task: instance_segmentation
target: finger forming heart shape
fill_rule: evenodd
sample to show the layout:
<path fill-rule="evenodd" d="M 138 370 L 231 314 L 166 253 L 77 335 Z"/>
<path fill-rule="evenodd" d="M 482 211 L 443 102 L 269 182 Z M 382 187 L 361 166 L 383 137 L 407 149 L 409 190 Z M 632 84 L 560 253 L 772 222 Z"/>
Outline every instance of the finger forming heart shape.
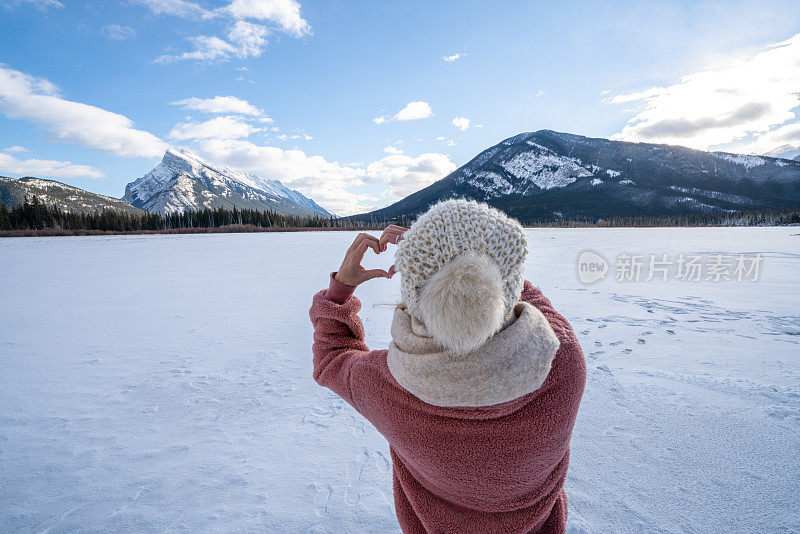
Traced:
<path fill-rule="evenodd" d="M 383 231 L 380 239 L 365 233 L 359 233 L 348 250 L 340 268 L 336 275 L 336 279 L 341 283 L 352 286 L 356 286 L 368 280 L 379 277 L 392 278 L 395 273 L 394 264 L 388 270 L 380 269 L 366 269 L 361 264 L 367 250 L 371 248 L 376 254 L 386 251 L 389 243 L 397 244 L 406 229 L 395 225 L 391 225 Z"/>

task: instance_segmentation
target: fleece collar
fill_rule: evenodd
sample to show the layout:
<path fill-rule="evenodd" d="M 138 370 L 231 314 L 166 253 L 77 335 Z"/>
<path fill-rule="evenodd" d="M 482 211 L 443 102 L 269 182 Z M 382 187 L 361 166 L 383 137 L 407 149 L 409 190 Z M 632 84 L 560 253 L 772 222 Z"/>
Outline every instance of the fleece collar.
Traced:
<path fill-rule="evenodd" d="M 459 407 L 489 406 L 509 401 L 534 391 L 542 385 L 549 373 L 552 361 L 559 347 L 559 342 L 550 324 L 541 312 L 529 303 L 519 301 L 501 329 L 482 346 L 465 355 L 459 356 L 451 354 L 427 334 L 424 324 L 412 316 L 403 308 L 398 308 L 395 312 L 391 329 L 392 341 L 389 347 L 387 361 L 390 372 L 398 383 L 421 400 L 436 406 Z"/>

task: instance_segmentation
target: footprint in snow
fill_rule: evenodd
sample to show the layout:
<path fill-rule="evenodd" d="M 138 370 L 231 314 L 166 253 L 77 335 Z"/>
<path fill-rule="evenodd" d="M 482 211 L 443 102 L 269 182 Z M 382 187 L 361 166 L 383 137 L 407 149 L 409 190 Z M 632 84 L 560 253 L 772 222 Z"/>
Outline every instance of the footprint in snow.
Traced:
<path fill-rule="evenodd" d="M 385 472 L 390 470 L 392 466 L 391 462 L 382 451 L 375 451 L 376 455 L 375 461 L 377 468 Z"/>
<path fill-rule="evenodd" d="M 638 344 L 644 344 L 646 343 L 645 339 L 641 338 L 638 338 L 637 341 Z"/>
<path fill-rule="evenodd" d="M 309 492 L 314 494 L 314 501 L 318 504 L 315 508 L 315 514 L 320 517 L 325 516 L 328 512 L 329 503 L 333 494 L 334 490 L 331 484 L 327 483 L 323 485 L 318 482 L 307 485 L 307 489 Z"/>

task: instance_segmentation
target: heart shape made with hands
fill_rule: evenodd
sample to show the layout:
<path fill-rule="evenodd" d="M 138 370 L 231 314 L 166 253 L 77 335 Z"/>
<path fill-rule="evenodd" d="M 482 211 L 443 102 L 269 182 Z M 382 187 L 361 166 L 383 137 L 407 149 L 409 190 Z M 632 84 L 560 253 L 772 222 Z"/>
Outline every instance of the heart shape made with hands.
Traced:
<path fill-rule="evenodd" d="M 370 248 L 365 254 L 361 261 L 361 265 L 365 270 L 376 269 L 382 269 L 388 272 L 394 263 L 394 248 L 384 250 L 376 253 L 374 249 Z"/>
<path fill-rule="evenodd" d="M 395 273 L 394 265 L 386 266 L 386 260 L 382 261 L 378 259 L 381 253 L 387 250 L 389 244 L 397 244 L 406 228 L 390 224 L 383 232 L 380 239 L 366 233 L 359 233 L 348 250 L 340 268 L 337 272 L 335 278 L 341 283 L 354 287 L 368 280 L 379 277 L 392 278 Z M 368 249 L 372 249 L 376 256 L 370 255 L 369 259 L 365 261 L 365 255 Z M 366 262 L 369 268 L 365 267 Z"/>

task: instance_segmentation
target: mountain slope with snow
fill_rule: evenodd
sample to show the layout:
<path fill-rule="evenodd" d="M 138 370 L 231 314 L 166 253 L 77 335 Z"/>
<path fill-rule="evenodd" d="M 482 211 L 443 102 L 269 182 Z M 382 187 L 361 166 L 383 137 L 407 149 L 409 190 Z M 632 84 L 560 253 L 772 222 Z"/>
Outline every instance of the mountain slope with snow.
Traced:
<path fill-rule="evenodd" d="M 217 168 L 186 149 L 177 150 L 168 149 L 160 163 L 146 175 L 127 185 L 123 200 L 148 211 L 162 214 L 208 208 L 214 209 L 220 207 L 272 211 L 287 215 L 316 216 L 328 217 L 333 215 L 312 200 L 285 186 L 280 181 L 267 179 L 241 171 L 227 168 Z"/>
<path fill-rule="evenodd" d="M 787 159 L 791 160 L 800 161 L 800 147 L 793 147 L 790 145 L 784 145 L 764 154 L 766 156 L 777 158 Z"/>
<path fill-rule="evenodd" d="M 93 193 L 53 180 L 30 177 L 26 177 L 17 179 L 5 177 L 0 177 L 0 203 L 4 203 L 9 207 L 14 207 L 22 204 L 27 196 L 30 202 L 35 195 L 39 201 L 48 206 L 56 206 L 65 211 L 76 213 L 92 213 L 98 211 L 111 210 L 135 214 L 142 214 L 141 210 L 119 199 Z"/>
<path fill-rule="evenodd" d="M 437 201 L 455 197 L 465 197 L 487 202 L 526 222 L 570 219 L 701 214 L 720 214 L 759 209 L 787 209 L 800 207 L 800 162 L 769 157 L 694 150 L 684 147 L 615 141 L 544 130 L 511 137 L 488 149 L 443 179 L 387 207 L 355 218 L 386 219 L 416 215 Z"/>

